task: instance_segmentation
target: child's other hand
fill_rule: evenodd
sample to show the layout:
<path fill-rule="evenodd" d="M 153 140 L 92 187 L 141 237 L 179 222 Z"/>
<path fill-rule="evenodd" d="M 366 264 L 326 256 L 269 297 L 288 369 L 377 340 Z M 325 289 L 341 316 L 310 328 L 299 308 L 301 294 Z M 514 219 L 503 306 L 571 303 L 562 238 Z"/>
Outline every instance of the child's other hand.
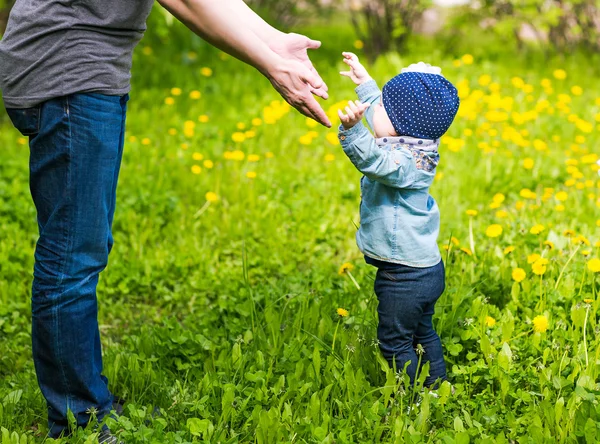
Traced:
<path fill-rule="evenodd" d="M 370 76 L 355 54 L 350 52 L 343 52 L 344 59 L 343 61 L 350 67 L 350 71 L 344 71 L 340 72 L 341 75 L 348 77 L 357 85 L 364 83 L 369 80 L 371 80 Z"/>
<path fill-rule="evenodd" d="M 366 109 L 371 105 L 364 103 L 358 101 L 348 101 L 349 105 L 345 107 L 346 115 L 342 110 L 338 110 L 338 115 L 344 128 L 347 130 L 351 128 L 360 122 Z"/>

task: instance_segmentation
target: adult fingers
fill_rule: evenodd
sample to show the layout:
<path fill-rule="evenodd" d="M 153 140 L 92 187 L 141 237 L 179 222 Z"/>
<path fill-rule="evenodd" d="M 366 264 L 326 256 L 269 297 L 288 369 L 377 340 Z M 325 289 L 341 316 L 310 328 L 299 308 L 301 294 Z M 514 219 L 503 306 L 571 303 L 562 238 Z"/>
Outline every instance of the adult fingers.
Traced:
<path fill-rule="evenodd" d="M 312 95 L 313 94 L 308 94 L 304 99 L 301 105 L 303 107 L 310 113 L 309 117 L 313 118 L 314 120 L 327 127 L 331 127 L 331 123 L 327 115 L 320 105 Z"/>

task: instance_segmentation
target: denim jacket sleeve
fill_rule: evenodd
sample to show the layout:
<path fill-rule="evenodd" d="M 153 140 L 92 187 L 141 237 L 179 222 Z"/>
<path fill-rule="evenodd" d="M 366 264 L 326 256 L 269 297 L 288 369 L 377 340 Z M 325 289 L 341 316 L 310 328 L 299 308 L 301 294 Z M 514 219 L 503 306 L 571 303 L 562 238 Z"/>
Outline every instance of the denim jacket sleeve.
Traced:
<path fill-rule="evenodd" d="M 387 150 L 381 148 L 375 143 L 375 139 L 363 124 L 360 122 L 347 131 L 340 125 L 338 137 L 345 153 L 358 170 L 370 179 L 395 188 L 420 188 L 429 186 L 435 173 L 418 170 L 412 155 L 409 151 L 401 149 Z"/>
<path fill-rule="evenodd" d="M 372 131 L 374 130 L 373 125 L 373 115 L 374 109 L 373 105 L 379 100 L 381 96 L 381 92 L 376 84 L 375 80 L 372 79 L 356 87 L 355 91 L 357 94 L 359 100 L 363 103 L 367 103 L 371 105 L 365 112 L 364 117 Z"/>

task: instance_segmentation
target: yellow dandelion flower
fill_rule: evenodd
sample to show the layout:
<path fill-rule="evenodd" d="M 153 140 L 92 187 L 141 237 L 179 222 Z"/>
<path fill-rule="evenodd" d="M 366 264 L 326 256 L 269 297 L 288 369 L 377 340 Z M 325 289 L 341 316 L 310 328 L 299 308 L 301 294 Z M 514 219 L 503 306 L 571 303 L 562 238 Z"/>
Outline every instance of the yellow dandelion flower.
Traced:
<path fill-rule="evenodd" d="M 364 47 L 364 42 L 360 40 L 355 40 L 353 46 L 357 49 L 363 49 Z"/>
<path fill-rule="evenodd" d="M 265 152 L 265 157 L 270 159 L 271 158 L 275 157 L 273 156 L 275 155 L 271 152 L 267 152 L 266 154 Z"/>
<path fill-rule="evenodd" d="M 244 130 L 246 128 L 246 124 L 242 122 L 238 122 L 236 126 L 238 130 Z"/>
<path fill-rule="evenodd" d="M 201 67 L 200 73 L 201 75 L 206 77 L 210 77 L 213 73 L 212 69 L 208 67 L 203 67 L 202 69 Z"/>
<path fill-rule="evenodd" d="M 181 88 L 172 88 L 171 90 L 171 94 L 174 96 L 179 96 L 183 93 L 182 92 Z"/>
<path fill-rule="evenodd" d="M 503 254 L 506 255 L 507 255 L 514 251 L 515 249 L 515 247 L 513 246 L 508 246 L 503 250 Z"/>
<path fill-rule="evenodd" d="M 567 75 L 566 71 L 562 69 L 558 69 L 553 72 L 553 76 L 557 79 L 559 80 L 563 80 L 566 79 Z"/>
<path fill-rule="evenodd" d="M 462 64 L 469 65 L 473 64 L 474 60 L 474 57 L 470 54 L 466 54 L 461 57 Z"/>
<path fill-rule="evenodd" d="M 349 314 L 348 310 L 347 310 L 343 308 L 338 308 L 336 311 L 339 316 L 342 317 L 347 317 Z"/>
<path fill-rule="evenodd" d="M 546 230 L 545 229 L 544 225 L 539 224 L 535 224 L 530 230 L 530 233 L 535 235 L 540 234 L 542 231 Z"/>
<path fill-rule="evenodd" d="M 218 201 L 219 199 L 218 195 L 214 192 L 210 192 L 210 191 L 205 194 L 205 198 L 207 201 L 212 203 Z"/>
<path fill-rule="evenodd" d="M 472 252 L 469 248 L 464 247 L 463 246 L 460 250 L 469 256 L 472 256 L 473 253 Z"/>
<path fill-rule="evenodd" d="M 450 240 L 452 244 L 456 245 L 454 246 L 459 246 L 460 244 L 460 242 L 456 237 L 452 236 Z"/>
<path fill-rule="evenodd" d="M 205 115 L 202 115 L 198 117 L 198 121 L 202 123 L 207 123 L 209 120 L 209 116 Z"/>
<path fill-rule="evenodd" d="M 547 331 L 549 323 L 547 317 L 543 315 L 537 315 L 533 320 L 533 328 L 535 332 L 541 333 Z"/>
<path fill-rule="evenodd" d="M 326 139 L 330 144 L 334 145 L 338 145 L 339 143 L 337 133 L 333 132 L 328 132 L 326 135 Z"/>
<path fill-rule="evenodd" d="M 257 177 L 257 173 L 253 171 L 250 171 L 246 173 L 246 177 L 250 179 L 255 179 Z"/>
<path fill-rule="evenodd" d="M 503 230 L 502 226 L 498 224 L 493 224 L 489 226 L 488 226 L 486 230 L 486 236 L 493 238 L 500 236 L 502 234 Z"/>
<path fill-rule="evenodd" d="M 137 141 L 137 137 L 135 136 L 130 136 L 128 140 L 129 140 L 130 143 L 136 143 Z"/>
<path fill-rule="evenodd" d="M 201 98 L 201 93 L 200 91 L 194 90 L 195 91 L 191 91 L 189 95 L 190 99 L 195 100 L 197 100 Z"/>
<path fill-rule="evenodd" d="M 555 195 L 555 199 L 562 202 L 566 201 L 568 197 L 568 194 L 564 191 L 560 191 Z"/>
<path fill-rule="evenodd" d="M 168 130 L 168 134 L 172 136 L 175 136 L 177 134 L 177 130 L 175 128 L 171 128 Z"/>
<path fill-rule="evenodd" d="M 523 160 L 523 167 L 526 169 L 533 169 L 535 163 L 533 159 L 531 158 L 527 158 Z"/>
<path fill-rule="evenodd" d="M 512 279 L 515 281 L 519 283 L 523 281 L 526 277 L 526 273 L 524 269 L 520 268 L 516 268 L 512 270 Z"/>
<path fill-rule="evenodd" d="M 324 160 L 327 162 L 331 162 L 335 160 L 335 156 L 332 154 L 327 154 L 326 156 L 325 154 Z"/>
<path fill-rule="evenodd" d="M 305 120 L 306 126 L 310 128 L 314 128 L 318 126 L 320 124 L 314 120 L 310 118 L 306 118 Z"/>
<path fill-rule="evenodd" d="M 247 139 L 243 132 L 236 132 L 232 134 L 232 140 L 235 142 L 240 143 Z"/>
<path fill-rule="evenodd" d="M 200 166 L 196 165 L 193 165 L 191 169 L 193 174 L 200 174 L 202 170 Z"/>
<path fill-rule="evenodd" d="M 547 268 L 547 261 L 546 261 L 542 258 L 532 264 L 532 269 L 533 273 L 539 276 L 541 276 L 546 272 Z"/>
<path fill-rule="evenodd" d="M 304 145 L 309 145 L 312 143 L 313 139 L 313 137 L 309 134 L 305 134 L 299 138 L 299 142 Z"/>
<path fill-rule="evenodd" d="M 255 126 L 260 126 L 262 123 L 262 119 L 258 118 L 253 118 L 252 121 L 252 125 Z"/>
<path fill-rule="evenodd" d="M 579 96 L 583 94 L 583 89 L 579 86 L 576 85 L 571 88 L 571 93 L 574 95 Z"/>
<path fill-rule="evenodd" d="M 496 320 L 492 317 L 488 316 L 486 316 L 485 321 L 486 326 L 488 327 L 492 327 L 496 324 Z"/>
<path fill-rule="evenodd" d="M 535 253 L 528 255 L 527 260 L 528 264 L 531 264 L 539 260 L 541 257 L 539 254 Z"/>
<path fill-rule="evenodd" d="M 582 250 L 581 252 L 584 257 L 586 257 L 590 255 L 591 253 L 591 251 L 589 250 Z"/>
<path fill-rule="evenodd" d="M 183 150 L 187 150 L 189 147 L 190 146 L 186 143 L 182 143 L 180 146 Z"/>
<path fill-rule="evenodd" d="M 248 155 L 248 161 L 251 162 L 258 162 L 260 160 L 260 156 L 255 154 L 252 154 Z"/>
<path fill-rule="evenodd" d="M 466 214 L 469 216 L 473 217 L 477 215 L 478 213 L 478 211 L 476 210 L 470 209 L 466 211 Z"/>
<path fill-rule="evenodd" d="M 508 217 L 508 212 L 504 210 L 500 210 L 495 213 L 495 214 L 497 218 L 504 218 Z"/>
<path fill-rule="evenodd" d="M 547 240 L 543 242 L 543 245 L 547 247 L 551 250 L 555 249 L 555 244 L 551 241 Z"/>
<path fill-rule="evenodd" d="M 151 141 L 149 138 L 143 138 L 141 142 L 143 146 L 144 145 L 150 145 Z"/>
<path fill-rule="evenodd" d="M 212 160 L 208 160 L 208 159 L 203 162 L 204 167 L 208 169 L 212 169 L 214 166 L 214 162 Z"/>
<path fill-rule="evenodd" d="M 153 49 L 152 48 L 148 46 L 144 46 L 142 50 L 142 53 L 147 56 L 148 56 L 152 55 L 153 51 Z"/>
<path fill-rule="evenodd" d="M 339 269 L 338 272 L 339 275 L 342 275 L 349 271 L 350 271 L 355 267 L 350 263 L 343 263 Z"/>
<path fill-rule="evenodd" d="M 256 131 L 250 130 L 244 132 L 244 137 L 245 135 L 246 139 L 250 139 L 254 137 L 255 137 L 256 133 L 254 132 Z"/>
<path fill-rule="evenodd" d="M 164 103 L 169 106 L 174 105 L 175 101 L 176 100 L 172 97 L 167 97 L 166 99 L 165 97 Z"/>
<path fill-rule="evenodd" d="M 201 161 L 204 157 L 203 154 L 196 152 L 194 152 L 192 156 L 193 159 L 197 161 Z"/>
<path fill-rule="evenodd" d="M 492 80 L 491 76 L 486 74 L 479 76 L 478 82 L 480 86 L 486 86 L 490 84 Z"/>
<path fill-rule="evenodd" d="M 585 298 L 584 301 L 584 303 L 589 304 L 591 304 L 593 301 L 593 299 L 589 298 Z"/>

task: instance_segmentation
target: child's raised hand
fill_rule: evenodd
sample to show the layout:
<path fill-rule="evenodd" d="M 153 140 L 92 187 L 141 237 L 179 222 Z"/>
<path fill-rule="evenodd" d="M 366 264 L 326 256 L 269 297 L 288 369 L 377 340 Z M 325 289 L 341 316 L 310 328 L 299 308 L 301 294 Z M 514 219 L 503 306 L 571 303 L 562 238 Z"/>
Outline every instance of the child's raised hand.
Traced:
<path fill-rule="evenodd" d="M 371 105 L 364 103 L 358 101 L 349 101 L 347 106 L 345 107 L 346 115 L 342 110 L 338 110 L 338 115 L 344 128 L 347 130 L 351 128 L 360 122 L 366 109 Z"/>
<path fill-rule="evenodd" d="M 360 62 L 358 58 L 354 53 L 348 52 L 343 52 L 344 59 L 343 61 L 350 67 L 350 71 L 344 71 L 340 72 L 341 75 L 348 77 L 357 85 L 359 85 L 371 79 L 371 78 L 367 71 L 364 67 Z"/>

